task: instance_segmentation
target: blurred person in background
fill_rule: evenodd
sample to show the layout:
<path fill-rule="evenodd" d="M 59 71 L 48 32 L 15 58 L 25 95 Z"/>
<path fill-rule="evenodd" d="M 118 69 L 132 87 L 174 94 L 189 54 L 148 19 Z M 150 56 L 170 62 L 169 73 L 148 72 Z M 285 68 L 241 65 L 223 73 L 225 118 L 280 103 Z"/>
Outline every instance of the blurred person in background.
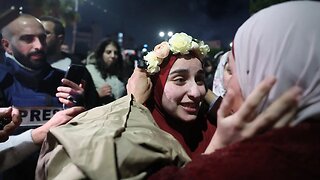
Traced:
<path fill-rule="evenodd" d="M 58 19 L 54 17 L 50 16 L 43 16 L 39 18 L 46 32 L 47 54 L 47 61 L 52 67 L 66 71 L 67 71 L 68 68 L 70 64 L 81 64 L 81 61 L 71 54 L 62 50 L 62 46 L 64 42 L 65 36 L 65 29 L 61 21 Z"/>
<path fill-rule="evenodd" d="M 115 100 L 125 95 L 125 84 L 123 74 L 123 62 L 120 45 L 115 41 L 110 39 L 106 39 L 101 41 L 97 47 L 92 58 L 96 59 L 94 64 L 87 64 L 86 66 L 92 77 L 97 91 L 101 100 L 102 104 L 106 104 Z"/>

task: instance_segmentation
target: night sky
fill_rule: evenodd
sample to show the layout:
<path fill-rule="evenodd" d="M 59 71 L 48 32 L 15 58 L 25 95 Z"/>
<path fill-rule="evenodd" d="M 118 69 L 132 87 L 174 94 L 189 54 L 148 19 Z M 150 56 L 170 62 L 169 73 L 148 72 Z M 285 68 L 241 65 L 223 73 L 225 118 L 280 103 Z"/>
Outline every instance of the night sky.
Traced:
<path fill-rule="evenodd" d="M 125 38 L 129 37 L 134 40 L 134 49 L 146 43 L 151 47 L 164 40 L 158 36 L 160 31 L 186 32 L 196 38 L 206 41 L 221 40 L 223 46 L 228 46 L 232 39 L 237 29 L 249 16 L 249 0 L 79 0 L 79 8 L 80 20 L 78 24 L 78 29 L 90 29 L 95 23 L 101 30 L 101 38 L 115 35 L 119 32 L 123 33 Z M 0 0 L 3 8 L 10 5 L 14 4 L 18 6 L 25 6 L 27 0 Z M 71 44 L 72 38 L 72 28 L 68 27 L 66 40 L 67 44 Z"/>
<path fill-rule="evenodd" d="M 103 35 L 109 35 L 116 32 L 123 32 L 125 36 L 129 36 L 135 39 L 136 45 L 140 45 L 146 43 L 153 46 L 163 40 L 158 35 L 159 31 L 168 31 L 179 32 L 183 31 L 195 37 L 206 41 L 211 40 L 221 40 L 224 45 L 228 45 L 231 41 L 238 27 L 249 17 L 248 0 L 161 0 L 87 0 L 79 5 L 79 12 L 81 16 L 81 20 L 78 26 L 83 27 L 93 24 L 97 24 L 101 26 L 103 30 Z"/>

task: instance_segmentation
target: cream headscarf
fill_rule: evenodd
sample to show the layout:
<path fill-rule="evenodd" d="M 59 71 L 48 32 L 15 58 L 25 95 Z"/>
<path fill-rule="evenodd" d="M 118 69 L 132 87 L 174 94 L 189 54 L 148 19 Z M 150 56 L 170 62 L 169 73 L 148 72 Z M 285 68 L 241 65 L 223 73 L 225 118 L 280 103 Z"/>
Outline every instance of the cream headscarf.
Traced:
<path fill-rule="evenodd" d="M 299 109 L 296 117 L 292 124 L 294 125 L 306 119 L 306 118 L 320 114 L 320 3 L 309 1 L 294 1 L 275 5 L 260 11 L 247 20 L 238 30 L 235 36 L 234 43 L 234 52 L 236 65 L 236 69 L 239 79 L 239 83 L 242 91 L 243 97 L 247 97 L 254 87 L 266 77 L 272 75 L 278 80 L 264 103 L 260 111 L 277 98 L 285 91 L 292 86 L 297 85 L 304 89 L 303 94 L 299 105 Z"/>
<path fill-rule="evenodd" d="M 222 96 L 223 97 L 226 92 L 225 88 L 223 84 L 224 83 L 223 80 L 224 70 L 225 66 L 228 61 L 228 56 L 230 51 L 229 51 L 225 53 L 221 56 L 219 63 L 215 72 L 214 78 L 213 81 L 213 85 L 212 90 L 214 94 L 218 96 Z"/>

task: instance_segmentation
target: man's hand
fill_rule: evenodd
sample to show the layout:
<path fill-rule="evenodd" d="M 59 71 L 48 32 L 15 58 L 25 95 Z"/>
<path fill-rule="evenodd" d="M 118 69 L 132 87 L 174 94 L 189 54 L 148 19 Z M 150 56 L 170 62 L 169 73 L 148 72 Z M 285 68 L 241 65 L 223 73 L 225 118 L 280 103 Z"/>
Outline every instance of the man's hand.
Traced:
<path fill-rule="evenodd" d="M 79 85 L 78 85 L 71 81 L 67 79 L 63 78 L 61 81 L 63 85 L 64 86 L 59 86 L 57 89 L 56 97 L 58 97 L 60 102 L 64 104 L 68 107 L 71 107 L 76 105 L 80 102 L 76 102 L 84 99 L 80 99 L 83 98 L 84 94 L 84 86 L 85 82 L 84 82 Z"/>
<path fill-rule="evenodd" d="M 65 110 L 62 110 L 58 112 L 47 122 L 43 125 L 37 128 L 32 131 L 32 138 L 35 144 L 41 144 L 45 138 L 50 128 L 59 126 L 68 122 L 74 117 L 84 111 L 86 110 L 82 107 L 78 106 L 77 107 L 73 107 Z"/>
<path fill-rule="evenodd" d="M 0 118 L 5 118 L 10 122 L 4 126 L 3 129 L 0 130 L 0 142 L 2 142 L 6 141 L 11 133 L 21 124 L 22 120 L 18 109 L 10 107 L 6 108 L 0 108 Z"/>
<path fill-rule="evenodd" d="M 137 102 L 141 103 L 142 105 L 149 97 L 151 92 L 152 86 L 151 79 L 146 75 L 148 75 L 146 71 L 142 69 L 138 68 L 135 68 L 134 72 L 128 80 L 127 87 L 126 85 L 127 90 L 127 94 L 132 94 Z"/>
<path fill-rule="evenodd" d="M 225 147 L 233 143 L 241 141 L 272 129 L 273 128 L 279 128 L 288 125 L 294 116 L 297 109 L 299 98 L 302 92 L 301 88 L 297 87 L 294 87 L 285 92 L 281 97 L 276 100 L 266 109 L 261 114 L 256 114 L 256 110 L 260 104 L 270 91 L 275 82 L 275 78 L 267 78 L 261 82 L 245 100 L 238 111 L 233 114 L 230 111 L 232 102 L 234 98 L 234 93 L 231 91 L 227 92 L 218 111 L 218 120 L 217 129 L 210 143 L 205 152 L 205 154 L 212 153 L 217 149 Z"/>

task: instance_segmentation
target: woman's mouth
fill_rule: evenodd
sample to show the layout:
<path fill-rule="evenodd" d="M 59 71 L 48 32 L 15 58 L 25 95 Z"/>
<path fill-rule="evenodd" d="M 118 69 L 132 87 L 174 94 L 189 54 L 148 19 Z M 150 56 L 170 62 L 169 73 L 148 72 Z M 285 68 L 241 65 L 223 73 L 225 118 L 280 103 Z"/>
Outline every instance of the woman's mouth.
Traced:
<path fill-rule="evenodd" d="M 198 104 L 192 103 L 182 103 L 180 104 L 184 110 L 190 114 L 194 114 L 198 112 L 198 106 L 199 108 Z"/>

